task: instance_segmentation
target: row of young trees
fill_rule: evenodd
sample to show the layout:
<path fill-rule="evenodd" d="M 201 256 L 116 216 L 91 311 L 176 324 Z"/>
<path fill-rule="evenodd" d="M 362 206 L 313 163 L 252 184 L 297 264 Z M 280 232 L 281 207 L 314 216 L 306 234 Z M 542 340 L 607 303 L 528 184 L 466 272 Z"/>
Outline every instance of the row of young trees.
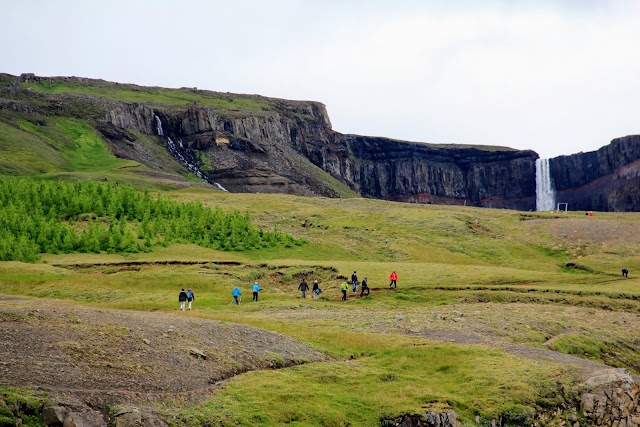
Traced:
<path fill-rule="evenodd" d="M 37 260 L 41 253 L 78 252 L 131 252 L 150 251 L 154 246 L 172 243 L 193 243 L 218 250 L 238 251 L 277 246 L 290 247 L 305 242 L 280 231 L 264 231 L 253 225 L 248 214 L 236 212 L 223 212 L 220 208 L 212 209 L 199 202 L 178 202 L 137 190 L 129 185 L 120 185 L 116 183 L 88 182 L 68 183 L 27 178 L 2 177 L 0 181 L 0 260 L 16 260 L 30 262 Z"/>

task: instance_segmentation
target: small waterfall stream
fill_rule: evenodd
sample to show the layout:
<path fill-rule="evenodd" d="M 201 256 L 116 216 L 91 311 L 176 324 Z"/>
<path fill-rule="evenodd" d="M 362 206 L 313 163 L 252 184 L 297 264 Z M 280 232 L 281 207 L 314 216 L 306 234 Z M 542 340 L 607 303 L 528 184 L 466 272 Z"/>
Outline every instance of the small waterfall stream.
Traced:
<path fill-rule="evenodd" d="M 222 185 L 216 182 L 211 182 L 205 175 L 201 173 L 197 165 L 198 161 L 197 159 L 190 150 L 184 148 L 182 140 L 178 140 L 179 148 L 169 136 L 164 134 L 161 121 L 158 116 L 155 116 L 157 135 L 166 137 L 167 143 L 167 148 L 171 155 L 186 165 L 190 172 L 191 172 L 199 178 L 207 183 L 215 185 L 218 188 L 223 191 L 228 192 Z"/>
<path fill-rule="evenodd" d="M 549 159 L 536 159 L 536 211 L 551 211 L 555 209 L 555 193 L 553 189 L 550 174 Z"/>

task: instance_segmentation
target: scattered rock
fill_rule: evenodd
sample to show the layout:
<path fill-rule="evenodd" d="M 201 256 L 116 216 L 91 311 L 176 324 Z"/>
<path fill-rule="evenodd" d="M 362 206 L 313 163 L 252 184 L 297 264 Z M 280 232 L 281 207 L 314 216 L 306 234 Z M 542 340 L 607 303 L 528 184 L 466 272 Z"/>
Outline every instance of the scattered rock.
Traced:
<path fill-rule="evenodd" d="M 142 427 L 168 427 L 167 423 L 161 419 L 155 416 L 151 415 L 144 415 L 143 418 L 144 418 L 143 422 Z"/>
<path fill-rule="evenodd" d="M 147 344 L 145 345 L 150 345 L 151 343 L 152 342 L 148 339 L 144 338 L 143 340 L 142 338 L 143 343 Z"/>
<path fill-rule="evenodd" d="M 592 375 L 585 381 L 585 385 L 589 387 L 596 387 L 611 383 L 618 382 L 633 383 L 633 379 L 629 373 L 629 372 L 623 369 L 608 369 L 601 371 L 597 372 L 593 375 Z"/>
<path fill-rule="evenodd" d="M 207 356 L 203 351 L 196 348 L 191 348 L 189 351 L 190 355 L 191 355 L 199 359 L 207 360 Z"/>
<path fill-rule="evenodd" d="M 121 410 L 113 416 L 116 418 L 116 427 L 142 427 L 142 416 L 140 412 L 137 408 L 126 408 Z"/>
<path fill-rule="evenodd" d="M 93 411 L 89 411 L 87 412 L 70 412 L 64 420 L 63 427 L 107 427 L 107 424 L 102 417 L 100 413 Z"/>
<path fill-rule="evenodd" d="M 45 425 L 49 426 L 58 425 L 62 425 L 66 418 L 69 413 L 69 409 L 65 407 L 61 406 L 48 406 L 43 408 L 42 413 L 42 418 Z"/>

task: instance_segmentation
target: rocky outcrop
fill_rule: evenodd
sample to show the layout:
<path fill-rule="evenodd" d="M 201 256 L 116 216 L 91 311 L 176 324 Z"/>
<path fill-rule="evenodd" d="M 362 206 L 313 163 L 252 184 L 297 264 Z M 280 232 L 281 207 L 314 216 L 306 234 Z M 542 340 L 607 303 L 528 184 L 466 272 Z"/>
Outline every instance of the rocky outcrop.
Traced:
<path fill-rule="evenodd" d="M 397 417 L 391 418 L 385 417 L 381 419 L 380 425 L 383 427 L 416 427 L 420 426 L 437 427 L 459 427 L 463 425 L 458 419 L 457 414 L 454 410 L 451 409 L 445 412 L 441 412 L 429 411 L 422 415 L 420 414 L 407 414 Z"/>
<path fill-rule="evenodd" d="M 629 427 L 635 427 L 640 426 L 640 386 L 627 371 L 617 369 L 593 374 L 584 383 L 584 390 L 581 395 L 581 409 L 584 420 L 583 425 Z"/>
<path fill-rule="evenodd" d="M 605 368 L 588 374 L 584 381 L 571 391 L 560 391 L 560 405 L 552 409 L 536 411 L 532 409 L 521 412 L 510 411 L 495 418 L 484 418 L 479 415 L 475 416 L 475 425 L 490 427 L 525 426 L 560 426 L 583 427 L 599 426 L 614 427 L 640 427 L 640 384 L 624 369 Z M 419 426 L 440 427 L 458 427 L 464 424 L 458 420 L 456 412 L 452 409 L 436 411 L 426 411 L 420 414 L 406 414 L 395 417 L 382 417 L 380 426 L 409 427 Z"/>
<path fill-rule="evenodd" d="M 615 139 L 608 145 L 596 151 L 576 154 L 569 156 L 562 156 L 550 159 L 551 177 L 556 193 L 556 201 L 569 203 L 569 210 L 622 211 L 640 211 L 640 135 L 636 135 Z"/>
<path fill-rule="evenodd" d="M 111 410 L 109 415 L 104 415 L 100 412 L 78 403 L 58 403 L 47 405 L 42 409 L 41 418 L 44 425 L 50 427 L 99 427 L 108 425 L 118 427 L 167 427 L 168 423 L 154 413 L 147 410 L 143 411 L 136 407 L 116 407 Z"/>

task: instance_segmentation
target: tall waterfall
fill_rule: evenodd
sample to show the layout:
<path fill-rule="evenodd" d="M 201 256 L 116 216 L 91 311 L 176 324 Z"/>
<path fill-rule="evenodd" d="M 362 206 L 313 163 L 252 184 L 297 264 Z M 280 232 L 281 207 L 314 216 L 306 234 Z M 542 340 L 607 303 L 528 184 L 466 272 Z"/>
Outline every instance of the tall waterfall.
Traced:
<path fill-rule="evenodd" d="M 552 187 L 550 175 L 549 159 L 536 159 L 536 211 L 550 211 L 555 209 L 555 193 Z"/>
<path fill-rule="evenodd" d="M 179 148 L 169 136 L 164 134 L 161 121 L 158 116 L 155 116 L 157 135 L 166 137 L 167 143 L 167 148 L 171 155 L 186 165 L 189 171 L 205 182 L 215 185 L 222 191 L 229 192 L 223 186 L 216 182 L 211 182 L 206 176 L 202 174 L 197 165 L 198 161 L 197 159 L 189 149 L 185 149 L 183 145 L 182 140 L 178 140 Z"/>

